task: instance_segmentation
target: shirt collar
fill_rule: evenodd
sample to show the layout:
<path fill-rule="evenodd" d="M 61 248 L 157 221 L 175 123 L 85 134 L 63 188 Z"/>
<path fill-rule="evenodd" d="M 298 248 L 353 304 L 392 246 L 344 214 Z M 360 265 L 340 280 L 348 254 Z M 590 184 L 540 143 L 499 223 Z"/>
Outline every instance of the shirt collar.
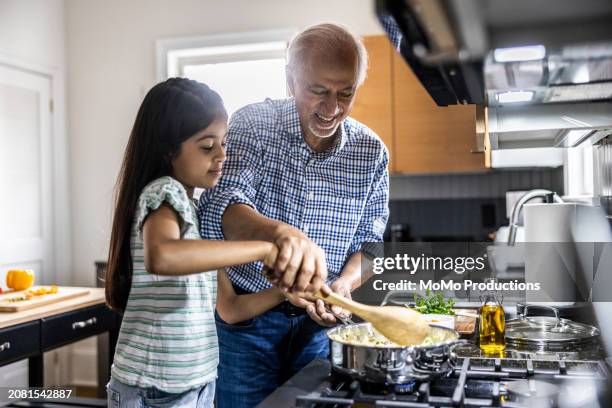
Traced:
<path fill-rule="evenodd" d="M 303 139 L 298 113 L 294 98 L 288 98 L 285 103 L 281 114 L 281 119 L 286 132 L 290 135 L 294 137 Z"/>
<path fill-rule="evenodd" d="M 281 116 L 285 131 L 295 140 L 300 141 L 305 145 L 308 146 L 304 139 L 300 124 L 299 117 L 295 101 L 293 97 L 287 99 L 287 102 L 283 108 Z M 345 127 L 346 119 L 340 125 L 338 129 L 339 133 L 336 137 L 336 141 L 331 149 L 325 152 L 317 153 L 324 156 L 331 156 L 339 153 L 346 144 L 347 136 Z"/>

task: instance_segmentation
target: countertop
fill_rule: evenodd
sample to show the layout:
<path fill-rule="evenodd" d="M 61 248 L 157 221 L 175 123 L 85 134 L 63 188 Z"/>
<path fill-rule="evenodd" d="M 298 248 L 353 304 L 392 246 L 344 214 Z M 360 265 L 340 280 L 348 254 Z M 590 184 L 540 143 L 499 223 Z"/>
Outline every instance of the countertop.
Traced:
<path fill-rule="evenodd" d="M 321 359 L 315 359 L 260 403 L 256 408 L 282 408 L 295 407 L 296 396 L 308 394 L 317 390 L 328 376 L 331 370 L 331 366 L 329 361 Z"/>
<path fill-rule="evenodd" d="M 43 318 L 93 305 L 105 303 L 105 297 L 104 288 L 82 288 L 89 290 L 89 294 L 85 295 L 32 309 L 10 313 L 0 313 L 0 329 L 3 328 Z"/>

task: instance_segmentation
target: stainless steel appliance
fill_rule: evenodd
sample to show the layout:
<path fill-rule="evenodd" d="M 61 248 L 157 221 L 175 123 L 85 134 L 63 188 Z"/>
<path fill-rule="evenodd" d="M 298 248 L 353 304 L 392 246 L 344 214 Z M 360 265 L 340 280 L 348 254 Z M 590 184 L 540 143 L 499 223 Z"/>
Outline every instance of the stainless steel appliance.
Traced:
<path fill-rule="evenodd" d="M 526 192 L 520 199 L 516 201 L 512 209 L 509 221 L 509 228 L 507 244 L 510 246 L 514 245 L 521 211 L 526 203 L 535 198 L 545 198 L 545 202 L 550 203 L 554 201 L 560 203 L 564 202 L 557 194 L 551 191 L 543 189 L 536 189 Z"/>
<path fill-rule="evenodd" d="M 561 350 L 523 348 L 515 349 L 508 347 L 505 352 L 493 356 L 484 354 L 473 339 L 468 338 L 456 344 L 454 340 L 437 346 L 420 348 L 410 351 L 400 348 L 392 353 L 381 352 L 371 347 L 357 347 L 331 343 L 331 354 L 328 360 L 318 359 L 313 361 L 259 404 L 257 408 L 375 408 L 510 407 L 514 408 L 549 407 L 601 407 L 608 407 L 612 398 L 612 379 L 611 366 L 604 360 L 605 352 L 597 340 L 571 345 Z M 342 330 L 345 326 L 339 326 L 329 331 Z"/>
<path fill-rule="evenodd" d="M 412 381 L 402 384 L 369 383 L 333 373 L 327 360 L 315 360 L 260 404 L 259 408 L 285 408 L 289 407 L 304 408 L 405 408 L 462 407 L 505 407 L 520 408 L 535 407 L 609 407 L 609 391 L 612 387 L 609 369 L 602 361 L 590 360 L 577 361 L 561 360 L 546 360 L 526 358 L 487 358 L 463 356 L 458 358 L 458 364 L 446 376 L 425 381 Z M 544 393 L 548 398 L 541 398 Z"/>
<path fill-rule="evenodd" d="M 367 323 L 348 325 L 342 325 L 329 330 L 327 334 L 330 341 L 330 359 L 333 371 L 359 380 L 392 384 L 402 384 L 414 380 L 425 380 L 446 375 L 454 367 L 455 357 L 451 352 L 451 347 L 456 344 L 461 343 L 458 333 L 448 328 L 431 326 L 431 336 L 437 340 L 427 345 L 404 347 L 392 345 L 366 345 L 353 341 L 343 339 L 347 337 L 366 339 L 372 332 L 372 327 Z"/>
<path fill-rule="evenodd" d="M 493 167 L 534 166 L 559 166 L 563 163 L 560 151 L 553 149 L 538 152 L 538 159 L 523 161 L 530 151 L 522 151 L 520 155 L 500 154 L 500 150 L 511 149 L 576 146 L 586 142 L 594 144 L 612 133 L 612 2 L 605 0 L 514 0 L 377 0 L 377 12 L 390 37 L 416 76 L 438 105 L 477 104 L 487 108 L 477 110 L 478 140 L 492 149 Z"/>
<path fill-rule="evenodd" d="M 556 308 L 539 305 L 535 306 L 539 309 L 545 308 L 552 312 L 554 316 L 538 316 L 530 315 L 529 312 L 534 306 L 525 305 L 519 317 L 506 322 L 506 344 L 511 348 L 522 350 L 551 351 L 558 351 L 575 350 L 576 348 L 592 346 L 599 341 L 600 331 L 596 327 L 559 317 L 559 313 Z"/>
<path fill-rule="evenodd" d="M 404 58 L 439 106 L 463 103 L 496 106 L 523 101 L 533 103 L 548 103 L 605 100 L 612 97 L 612 3 L 605 0 L 541 0 L 537 1 L 523 0 L 507 1 L 499 0 L 377 0 L 377 10 L 380 17 L 390 16 L 397 24 L 400 37 L 389 31 L 390 36 L 396 40 Z M 522 93 L 514 94 L 503 94 L 512 91 Z"/>

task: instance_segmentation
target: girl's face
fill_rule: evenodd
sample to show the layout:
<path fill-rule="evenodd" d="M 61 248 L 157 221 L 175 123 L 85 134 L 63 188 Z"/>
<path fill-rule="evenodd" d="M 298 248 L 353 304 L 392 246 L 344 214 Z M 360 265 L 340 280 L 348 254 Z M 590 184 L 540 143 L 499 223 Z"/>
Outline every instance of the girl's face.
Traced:
<path fill-rule="evenodd" d="M 172 176 L 186 187 L 190 195 L 193 194 L 193 187 L 208 189 L 214 187 L 221 177 L 223 164 L 226 158 L 225 153 L 225 144 L 227 129 L 227 121 L 220 119 L 216 119 L 206 128 L 198 132 L 181 144 L 180 150 L 178 155 L 172 162 L 173 168 L 173 172 Z"/>

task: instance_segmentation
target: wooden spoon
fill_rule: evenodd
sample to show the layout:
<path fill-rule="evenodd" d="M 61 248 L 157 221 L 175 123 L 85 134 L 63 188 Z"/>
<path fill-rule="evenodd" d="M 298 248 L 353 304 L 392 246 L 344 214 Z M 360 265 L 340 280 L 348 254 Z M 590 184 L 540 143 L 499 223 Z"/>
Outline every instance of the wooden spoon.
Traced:
<path fill-rule="evenodd" d="M 354 314 L 371 323 L 374 328 L 388 339 L 393 342 L 401 346 L 407 346 L 421 344 L 429 332 L 429 323 L 422 317 L 420 313 L 403 306 L 369 306 L 340 296 L 332 292 L 326 295 L 319 291 L 313 295 L 327 303 L 342 307 L 350 311 Z"/>

